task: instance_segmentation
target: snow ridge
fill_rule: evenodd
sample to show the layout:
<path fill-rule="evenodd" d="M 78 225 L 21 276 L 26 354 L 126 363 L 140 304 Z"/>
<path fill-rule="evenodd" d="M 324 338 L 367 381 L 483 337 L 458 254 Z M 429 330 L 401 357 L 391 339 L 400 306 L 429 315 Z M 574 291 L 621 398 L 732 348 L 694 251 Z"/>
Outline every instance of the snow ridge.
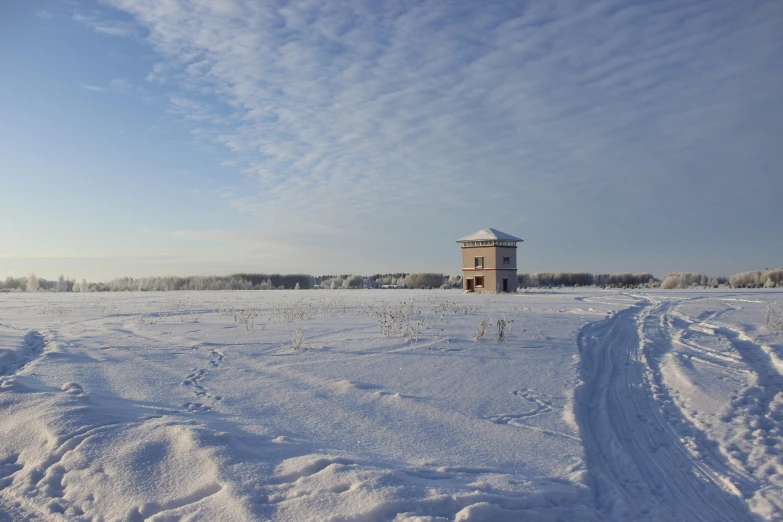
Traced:
<path fill-rule="evenodd" d="M 0 350 L 0 377 L 12 377 L 44 353 L 44 349 L 46 345 L 46 341 L 43 335 L 37 330 L 31 330 L 24 336 L 22 346 L 17 350 Z M 3 383 L 7 382 L 4 378 Z"/>

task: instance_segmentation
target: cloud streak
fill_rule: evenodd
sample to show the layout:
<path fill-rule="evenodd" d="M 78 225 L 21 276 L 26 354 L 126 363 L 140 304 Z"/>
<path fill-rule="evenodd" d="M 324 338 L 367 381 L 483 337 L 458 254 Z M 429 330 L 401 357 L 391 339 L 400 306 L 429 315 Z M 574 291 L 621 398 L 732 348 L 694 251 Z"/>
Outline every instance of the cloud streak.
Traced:
<path fill-rule="evenodd" d="M 116 20 L 108 20 L 94 14 L 75 13 L 73 17 L 75 21 L 91 28 L 97 33 L 110 36 L 123 37 L 137 37 L 140 29 L 132 22 Z"/>
<path fill-rule="evenodd" d="M 83 83 L 80 85 L 83 89 L 95 92 L 104 92 L 107 90 L 104 88 L 99 86 L 88 84 Z"/>

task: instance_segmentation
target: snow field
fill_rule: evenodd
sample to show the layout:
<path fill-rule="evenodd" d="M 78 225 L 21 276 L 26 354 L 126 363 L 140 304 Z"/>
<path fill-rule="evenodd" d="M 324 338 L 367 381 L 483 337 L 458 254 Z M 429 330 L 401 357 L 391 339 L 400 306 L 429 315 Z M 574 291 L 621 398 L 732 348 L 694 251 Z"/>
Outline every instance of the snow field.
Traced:
<path fill-rule="evenodd" d="M 0 317 L 4 366 L 2 381 L 0 496 L 9 509 L 46 520 L 438 520 L 599 519 L 581 480 L 586 470 L 577 426 L 567 421 L 570 390 L 576 377 L 575 336 L 581 325 L 610 313 L 614 306 L 593 304 L 590 310 L 570 295 L 466 296 L 453 292 L 261 292 L 3 296 Z M 482 320 L 493 327 L 483 340 L 474 340 Z M 497 342 L 497 320 L 505 318 L 505 340 Z M 304 339 L 299 351 L 292 348 L 297 330 Z"/>
<path fill-rule="evenodd" d="M 0 520 L 256 520 L 413 521 L 500 520 L 782 520 L 783 333 L 768 316 L 783 297 L 774 291 L 652 291 L 625 293 L 589 289 L 483 296 L 444 291 L 314 291 L 79 294 L 5 294 L 0 301 Z"/>

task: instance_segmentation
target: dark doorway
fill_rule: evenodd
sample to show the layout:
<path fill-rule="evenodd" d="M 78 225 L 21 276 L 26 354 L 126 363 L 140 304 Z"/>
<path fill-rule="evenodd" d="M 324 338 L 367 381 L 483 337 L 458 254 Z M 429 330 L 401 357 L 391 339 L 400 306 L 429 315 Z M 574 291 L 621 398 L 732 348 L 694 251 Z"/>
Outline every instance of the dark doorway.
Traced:
<path fill-rule="evenodd" d="M 467 291 L 472 292 L 474 291 L 474 279 L 470 278 L 471 279 L 466 279 L 466 287 Z"/>
<path fill-rule="evenodd" d="M 504 293 L 509 291 L 508 280 L 508 278 L 503 278 L 503 291 Z"/>

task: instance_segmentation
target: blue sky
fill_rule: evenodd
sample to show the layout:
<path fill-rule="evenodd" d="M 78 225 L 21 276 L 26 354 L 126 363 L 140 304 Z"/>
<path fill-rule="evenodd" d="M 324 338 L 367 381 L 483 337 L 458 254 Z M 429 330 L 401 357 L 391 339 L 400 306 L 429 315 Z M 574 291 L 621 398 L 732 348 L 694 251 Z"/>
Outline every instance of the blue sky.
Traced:
<path fill-rule="evenodd" d="M 461 259 L 454 239 L 491 226 L 526 239 L 519 251 L 520 271 L 694 271 L 722 274 L 783 264 L 783 3 L 776 1 L 428 1 L 401 2 L 112 0 L 98 2 L 5 0 L 0 9 L 0 275 L 91 277 L 247 272 L 368 273 L 395 271 L 459 272 Z"/>

